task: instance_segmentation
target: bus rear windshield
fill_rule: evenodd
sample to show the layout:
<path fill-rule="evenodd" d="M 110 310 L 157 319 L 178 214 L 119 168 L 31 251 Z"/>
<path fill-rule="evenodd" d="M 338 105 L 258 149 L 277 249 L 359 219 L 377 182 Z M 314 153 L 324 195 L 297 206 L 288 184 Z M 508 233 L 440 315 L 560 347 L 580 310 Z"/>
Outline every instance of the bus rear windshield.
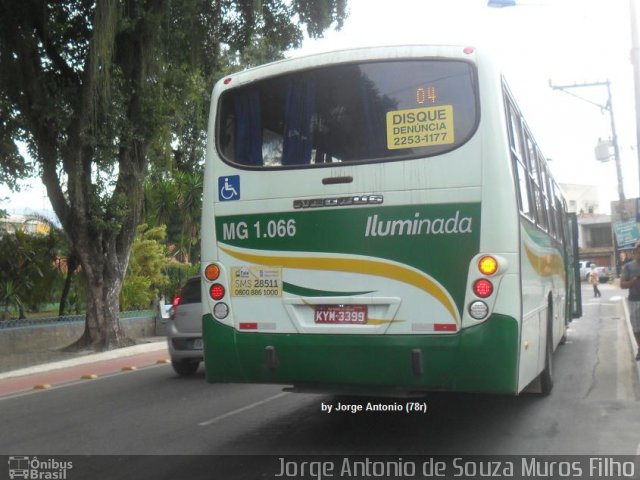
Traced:
<path fill-rule="evenodd" d="M 472 65 L 463 61 L 425 60 L 403 60 L 337 65 L 295 72 L 254 82 L 248 86 L 226 91 L 220 99 L 218 121 L 218 150 L 227 162 L 255 168 L 287 168 L 351 162 L 381 161 L 432 156 L 452 150 L 466 142 L 474 132 L 479 118 L 475 71 Z"/>

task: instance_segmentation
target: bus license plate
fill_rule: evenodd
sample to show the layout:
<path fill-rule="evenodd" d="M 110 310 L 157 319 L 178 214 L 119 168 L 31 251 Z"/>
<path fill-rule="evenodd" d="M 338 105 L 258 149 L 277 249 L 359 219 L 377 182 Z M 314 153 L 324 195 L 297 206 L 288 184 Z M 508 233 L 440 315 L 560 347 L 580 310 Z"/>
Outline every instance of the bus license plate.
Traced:
<path fill-rule="evenodd" d="M 364 305 L 317 305 L 314 310 L 314 322 L 317 324 L 366 324 L 367 322 L 368 307 Z"/>

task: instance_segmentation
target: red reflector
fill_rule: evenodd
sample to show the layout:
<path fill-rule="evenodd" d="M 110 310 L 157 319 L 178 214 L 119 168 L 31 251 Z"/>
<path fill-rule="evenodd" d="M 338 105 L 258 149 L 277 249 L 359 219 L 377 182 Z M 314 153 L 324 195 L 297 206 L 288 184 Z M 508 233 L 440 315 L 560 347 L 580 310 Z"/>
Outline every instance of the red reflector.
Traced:
<path fill-rule="evenodd" d="M 213 284 L 210 289 L 210 295 L 213 299 L 217 301 L 222 299 L 225 295 L 225 291 L 224 287 L 220 284 Z"/>
<path fill-rule="evenodd" d="M 232 78 L 229 77 L 224 79 L 224 84 L 227 85 L 231 83 L 232 79 Z"/>
<path fill-rule="evenodd" d="M 493 287 L 492 283 L 488 280 L 484 279 L 479 279 L 474 283 L 473 290 L 476 295 L 481 298 L 486 298 L 491 295 L 493 291 Z"/>
<path fill-rule="evenodd" d="M 239 328 L 245 330 L 257 330 L 258 325 L 257 322 L 242 322 L 239 324 Z"/>
<path fill-rule="evenodd" d="M 465 47 L 463 51 L 466 54 L 470 54 L 474 53 L 475 49 L 472 47 Z"/>
<path fill-rule="evenodd" d="M 436 331 L 457 331 L 456 324 L 434 324 L 433 326 L 433 330 Z"/>

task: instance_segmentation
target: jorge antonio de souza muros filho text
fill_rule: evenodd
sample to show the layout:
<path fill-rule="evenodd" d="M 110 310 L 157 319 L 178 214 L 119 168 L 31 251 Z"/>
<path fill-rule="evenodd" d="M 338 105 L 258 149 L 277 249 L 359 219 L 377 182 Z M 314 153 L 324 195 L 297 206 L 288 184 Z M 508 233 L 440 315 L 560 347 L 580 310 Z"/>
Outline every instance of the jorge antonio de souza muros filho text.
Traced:
<path fill-rule="evenodd" d="M 498 477 L 513 478 L 632 478 L 635 474 L 635 465 L 633 461 L 618 460 L 614 457 L 588 457 L 574 457 L 570 460 L 562 460 L 561 457 L 552 458 L 523 457 L 517 460 L 484 460 L 476 458 L 472 460 L 459 457 L 443 460 L 428 458 L 420 461 L 406 460 L 401 457 L 394 459 L 380 459 L 367 457 L 341 458 L 337 460 L 310 461 L 306 460 L 289 460 L 284 457 L 278 457 L 278 472 L 276 478 L 312 479 L 319 480 L 350 477 L 395 479 L 418 478 L 457 477 L 478 478 L 485 477 L 494 478 Z"/>

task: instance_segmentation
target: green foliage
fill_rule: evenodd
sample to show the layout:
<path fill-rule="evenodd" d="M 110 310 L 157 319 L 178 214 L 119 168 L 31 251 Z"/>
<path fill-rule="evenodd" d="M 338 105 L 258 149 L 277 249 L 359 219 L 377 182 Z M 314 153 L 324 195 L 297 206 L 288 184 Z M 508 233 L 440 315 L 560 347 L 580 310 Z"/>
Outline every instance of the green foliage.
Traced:
<path fill-rule="evenodd" d="M 3 319 L 8 316 L 10 308 L 18 310 L 20 318 L 24 318 L 26 310 L 36 311 L 40 304 L 50 302 L 61 285 L 62 277 L 55 265 L 58 252 L 58 239 L 54 230 L 48 235 L 31 235 L 18 230 L 15 234 L 6 234 L 0 238 L 0 306 L 4 307 Z"/>
<path fill-rule="evenodd" d="M 0 302 L 4 307 L 1 315 L 0 316 L 0 320 L 3 320 L 9 317 L 9 311 L 10 307 L 14 307 L 23 313 L 23 303 L 21 295 L 19 291 L 21 289 L 16 289 L 16 286 L 12 280 L 2 279 L 4 280 L 0 280 Z M 24 318 L 23 314 L 20 318 Z"/>
<path fill-rule="evenodd" d="M 189 263 L 197 262 L 198 258 L 200 235 L 200 218 L 202 209 L 203 175 L 202 168 L 191 172 L 175 171 L 172 176 L 158 177 L 150 177 L 145 186 L 145 203 L 147 215 L 147 222 L 151 225 L 167 225 L 167 239 L 172 257 L 179 261 Z"/>
<path fill-rule="evenodd" d="M 32 167 L 20 154 L 15 141 L 23 138 L 24 133 L 17 121 L 15 113 L 11 111 L 11 104 L 0 94 L 0 185 L 5 184 L 11 191 L 19 191 L 19 180 L 26 178 L 32 173 Z"/>
<path fill-rule="evenodd" d="M 147 308 L 158 295 L 160 289 L 167 285 L 168 279 L 164 272 L 168 262 L 166 249 L 162 242 L 167 234 L 164 226 L 149 228 L 146 224 L 138 227 L 136 236 L 133 242 L 127 272 L 121 292 L 120 303 L 121 310 L 142 309 Z"/>
<path fill-rule="evenodd" d="M 199 264 L 189 264 L 173 262 L 165 269 L 168 278 L 168 282 L 162 293 L 164 296 L 168 304 L 184 285 L 187 279 L 191 277 L 199 274 L 200 266 Z"/>

